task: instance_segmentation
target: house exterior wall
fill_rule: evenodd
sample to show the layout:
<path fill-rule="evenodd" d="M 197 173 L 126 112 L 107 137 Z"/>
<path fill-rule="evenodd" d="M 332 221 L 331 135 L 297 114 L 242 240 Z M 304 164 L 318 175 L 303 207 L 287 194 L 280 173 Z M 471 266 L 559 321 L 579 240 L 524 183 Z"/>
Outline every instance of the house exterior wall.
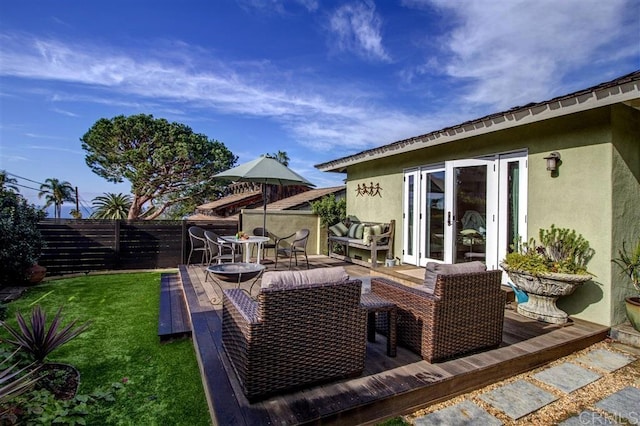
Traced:
<path fill-rule="evenodd" d="M 631 250 L 640 239 L 640 112 L 624 105 L 615 105 L 612 122 L 613 134 L 612 159 L 612 223 L 611 258 L 618 258 L 618 251 L 625 242 L 627 250 Z M 612 285 L 612 324 L 622 323 L 626 318 L 624 305 L 618 301 L 636 293 L 627 277 L 620 274 L 620 270 L 616 265 L 611 264 L 612 268 L 610 278 Z"/>
<path fill-rule="evenodd" d="M 376 221 L 396 220 L 395 256 L 401 257 L 403 232 L 402 227 L 403 170 L 451 160 L 477 157 L 526 149 L 528 153 L 528 202 L 527 217 L 529 237 L 538 238 L 538 230 L 553 225 L 574 229 L 585 237 L 596 252 L 588 266 L 595 278 L 558 302 L 559 307 L 575 317 L 605 325 L 614 325 L 623 321 L 623 291 L 619 289 L 619 279 L 612 267 L 611 260 L 616 254 L 615 247 L 620 246 L 622 240 L 637 241 L 639 217 L 638 201 L 640 189 L 638 111 L 623 105 L 603 107 L 465 139 L 373 161 L 359 163 L 348 168 L 347 189 L 347 212 L 361 220 Z M 544 157 L 554 150 L 560 152 L 562 161 L 557 177 L 552 177 L 546 169 Z M 381 197 L 357 196 L 357 184 L 372 183 L 383 187 Z"/>

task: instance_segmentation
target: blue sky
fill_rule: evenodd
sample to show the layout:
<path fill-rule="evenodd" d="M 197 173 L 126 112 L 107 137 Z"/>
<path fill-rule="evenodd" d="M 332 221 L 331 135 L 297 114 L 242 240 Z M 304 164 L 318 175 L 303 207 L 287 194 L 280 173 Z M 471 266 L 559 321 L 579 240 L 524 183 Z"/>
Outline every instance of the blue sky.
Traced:
<path fill-rule="evenodd" d="M 86 165 L 79 138 L 100 118 L 144 113 L 189 125 L 194 131 L 222 141 L 243 163 L 267 152 L 286 151 L 291 158 L 290 167 L 320 187 L 341 184 L 344 175 L 318 172 L 313 165 L 496 112 L 579 90 L 640 69 L 640 0 L 611 0 L 461 1 L 439 0 L 370 1 L 274 0 L 166 0 L 54 1 L 8 0 L 0 2 L 0 169 L 36 182 L 55 177 L 78 186 L 81 199 L 87 203 L 104 192 L 129 192 L 129 184 L 114 185 L 93 174 Z M 22 193 L 37 203 L 36 191 L 22 188 Z M 39 187 L 36 183 L 18 179 L 21 185 Z"/>

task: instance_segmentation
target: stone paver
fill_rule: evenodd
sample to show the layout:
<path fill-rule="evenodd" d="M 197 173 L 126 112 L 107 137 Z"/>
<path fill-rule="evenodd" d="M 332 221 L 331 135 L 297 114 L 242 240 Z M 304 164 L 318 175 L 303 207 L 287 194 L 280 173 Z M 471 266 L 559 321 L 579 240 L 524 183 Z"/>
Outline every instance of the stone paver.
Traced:
<path fill-rule="evenodd" d="M 634 361 L 633 357 L 614 352 L 604 349 L 596 349 L 576 359 L 578 362 L 601 369 L 608 372 L 612 372 L 621 368 Z"/>
<path fill-rule="evenodd" d="M 591 411 L 587 410 L 562 422 L 557 425 L 560 426 L 574 426 L 609 425 L 615 425 L 618 424 L 611 420 L 606 418 L 598 413 Z"/>
<path fill-rule="evenodd" d="M 625 419 L 631 424 L 640 424 L 640 389 L 635 387 L 629 386 L 596 403 L 596 407 L 609 413 L 616 419 Z"/>
<path fill-rule="evenodd" d="M 496 426 L 504 424 L 499 420 L 471 401 L 466 400 L 460 403 L 429 414 L 414 420 L 414 424 L 418 426 L 453 425 L 460 426 L 474 425 L 483 426 Z"/>
<path fill-rule="evenodd" d="M 516 420 L 541 408 L 557 399 L 554 395 L 524 380 L 519 380 L 479 396 L 479 398 L 500 410 L 513 419 Z"/>
<path fill-rule="evenodd" d="M 570 393 L 595 381 L 601 377 L 601 375 L 571 363 L 567 362 L 554 367 L 549 368 L 538 373 L 533 376 L 536 379 L 552 386 L 566 393 Z"/>

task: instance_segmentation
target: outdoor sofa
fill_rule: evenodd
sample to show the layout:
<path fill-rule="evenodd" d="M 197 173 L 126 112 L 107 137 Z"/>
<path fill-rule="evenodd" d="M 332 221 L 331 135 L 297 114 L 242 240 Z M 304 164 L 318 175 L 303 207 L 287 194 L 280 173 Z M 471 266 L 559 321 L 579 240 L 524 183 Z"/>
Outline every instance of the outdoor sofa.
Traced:
<path fill-rule="evenodd" d="M 270 271 L 263 274 L 261 291 L 253 301 L 243 289 L 224 290 L 222 333 L 223 346 L 239 379 L 244 394 L 251 403 L 272 395 L 300 388 L 307 385 L 360 375 L 365 367 L 367 311 L 360 305 L 361 280 L 350 280 L 343 267 L 299 271 Z"/>
<path fill-rule="evenodd" d="M 350 221 L 348 226 L 340 222 L 330 227 L 330 234 L 328 238 L 328 246 L 329 256 L 367 267 L 377 268 L 378 252 L 384 252 L 388 255 L 392 254 L 395 228 L 395 219 L 387 223 L 367 222 L 362 222 Z M 350 255 L 350 248 L 362 250 L 369 252 L 370 262 L 366 259 L 359 258 L 359 255 Z M 334 247 L 340 244 L 343 248 L 343 254 L 336 253 Z"/>
<path fill-rule="evenodd" d="M 423 285 L 413 287 L 384 278 L 373 276 L 371 280 L 371 289 L 373 293 L 397 305 L 397 339 L 399 344 L 421 355 L 423 359 L 431 363 L 446 360 L 464 354 L 498 346 L 501 344 L 506 300 L 506 294 L 501 288 L 502 270 L 486 271 L 483 263 L 477 261 L 453 265 L 434 263 L 430 262 L 425 269 L 425 280 Z M 380 328 L 379 332 L 384 333 L 384 329 Z"/>

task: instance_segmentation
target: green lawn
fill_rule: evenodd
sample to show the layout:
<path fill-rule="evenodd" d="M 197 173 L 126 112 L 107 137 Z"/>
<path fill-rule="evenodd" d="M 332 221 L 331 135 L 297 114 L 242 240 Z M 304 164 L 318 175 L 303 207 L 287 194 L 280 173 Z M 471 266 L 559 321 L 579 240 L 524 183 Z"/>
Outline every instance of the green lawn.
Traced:
<path fill-rule="evenodd" d="M 158 424 L 207 425 L 211 423 L 192 342 L 189 338 L 161 345 L 157 336 L 160 280 L 160 273 L 125 273 L 120 274 L 88 276 L 51 281 L 32 288 L 21 298 L 9 305 L 8 322 L 15 324 L 14 315 L 17 309 L 26 315 L 35 304 L 40 304 L 51 318 L 59 306 L 63 305 L 63 324 L 77 318 L 82 322 L 90 319 L 93 323 L 89 330 L 51 354 L 49 361 L 59 361 L 75 365 L 82 375 L 79 393 L 89 394 L 96 388 L 107 386 L 114 382 L 126 382 L 124 389 L 117 392 L 116 402 L 93 408 L 87 424 L 117 424 L 154 425 Z"/>

